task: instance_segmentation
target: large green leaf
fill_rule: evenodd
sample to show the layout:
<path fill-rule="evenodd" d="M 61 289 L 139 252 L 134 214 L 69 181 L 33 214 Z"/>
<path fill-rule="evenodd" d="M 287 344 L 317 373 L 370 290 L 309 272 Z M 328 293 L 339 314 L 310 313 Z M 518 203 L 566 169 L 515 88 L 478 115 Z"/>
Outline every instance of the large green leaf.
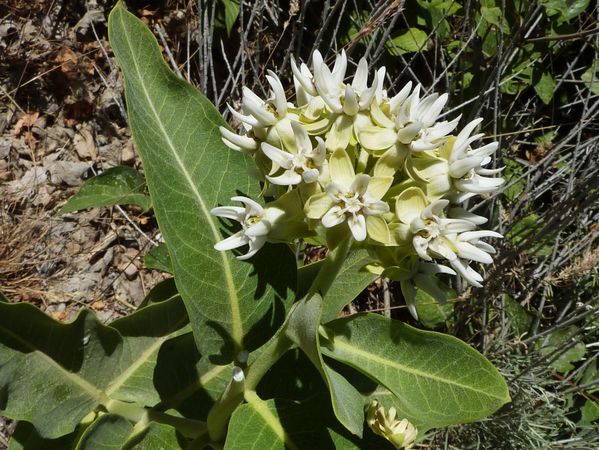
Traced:
<path fill-rule="evenodd" d="M 120 416 L 112 414 L 105 414 L 98 418 L 93 424 L 88 427 L 82 435 L 75 449 L 78 450 L 120 450 L 123 444 L 128 438 L 133 430 L 133 426 L 130 421 Z"/>
<path fill-rule="evenodd" d="M 337 318 L 345 306 L 350 303 L 371 283 L 377 278 L 377 275 L 365 270 L 365 266 L 373 261 L 373 259 L 366 250 L 355 250 L 349 254 L 337 276 L 334 279 L 332 284 L 325 294 L 323 303 L 321 320 L 322 324 L 328 322 Z"/>
<path fill-rule="evenodd" d="M 83 417 L 101 405 L 107 406 L 117 401 L 134 402 L 142 407 L 151 406 L 161 400 L 153 384 L 153 372 L 160 347 L 169 338 L 177 335 L 188 321 L 179 297 L 151 305 L 109 326 L 103 326 L 92 313 L 84 309 L 71 324 L 60 324 L 31 305 L 23 303 L 15 304 L 0 303 L 0 406 L 2 414 L 14 419 L 30 421 L 43 438 L 56 438 L 72 432 Z"/>
<path fill-rule="evenodd" d="M 260 399 L 254 394 L 249 394 L 247 403 L 236 409 L 231 419 L 224 450 L 234 450 L 251 449 L 270 450 L 301 449 L 308 450 L 317 449 L 322 450 L 379 449 L 392 448 L 385 441 L 371 434 L 362 440 L 355 437 L 339 426 L 327 402 L 326 397 L 321 395 L 301 403 L 280 399 L 264 401 Z"/>
<path fill-rule="evenodd" d="M 21 420 L 17 425 L 10 439 L 9 443 L 8 450 L 73 450 L 73 443 L 77 435 L 77 432 L 54 439 L 45 439 L 41 437 L 30 423 Z"/>
<path fill-rule="evenodd" d="M 295 288 L 295 261 L 290 251 L 282 245 L 267 245 L 250 263 L 238 261 L 230 252 L 217 252 L 212 246 L 224 237 L 220 223 L 209 211 L 217 205 L 230 204 L 230 197 L 241 194 L 257 198 L 260 191 L 260 185 L 248 175 L 253 162 L 243 154 L 229 150 L 222 144 L 218 128 L 225 124 L 217 110 L 199 91 L 173 74 L 164 61 L 155 38 L 144 24 L 118 3 L 109 17 L 109 36 L 113 50 L 124 73 L 127 104 L 132 133 L 143 163 L 158 223 L 170 251 L 177 285 L 188 311 L 199 350 L 204 355 L 224 355 L 223 361 L 231 361 L 235 353 L 243 348 L 254 349 L 272 335 L 273 328 L 282 322 L 289 290 Z"/>
<path fill-rule="evenodd" d="M 202 357 L 197 350 L 192 334 L 188 333 L 169 340 L 160 349 L 154 374 L 154 384 L 161 398 L 161 403 L 155 408 L 161 410 L 175 410 L 184 417 L 188 418 L 205 420 L 210 408 L 219 397 L 231 379 L 233 365 L 213 365 L 206 357 Z"/>
<path fill-rule="evenodd" d="M 321 373 L 329 388 L 334 413 L 343 426 L 357 436 L 362 436 L 364 415 L 362 395 L 340 374 L 324 362 L 320 350 L 318 330 L 321 316 L 322 300 L 319 294 L 314 294 L 295 304 L 289 316 L 285 331 L 286 335 L 303 350 L 314 365 Z"/>
<path fill-rule="evenodd" d="M 124 449 L 159 450 L 184 448 L 186 442 L 177 435 L 176 429 L 168 425 L 152 422 L 143 427 L 136 427 L 129 421 L 119 416 L 112 414 L 106 414 L 101 416 L 84 431 L 74 450 L 120 450 Z"/>
<path fill-rule="evenodd" d="M 149 209 L 151 205 L 150 199 L 145 193 L 145 180 L 143 175 L 131 167 L 123 166 L 118 166 L 106 170 L 102 173 L 87 180 L 77 193 L 62 207 L 59 213 L 63 214 L 83 209 L 95 207 L 129 204 L 133 204 L 137 205 L 145 211 Z"/>
<path fill-rule="evenodd" d="M 355 368 L 387 388 L 399 398 L 398 413 L 418 425 L 421 430 L 453 424 L 475 421 L 486 417 L 510 400 L 506 383 L 491 363 L 479 353 L 458 339 L 438 333 L 418 330 L 395 320 L 372 314 L 361 314 L 326 324 L 327 333 L 332 337 L 322 348 L 323 354 Z"/>

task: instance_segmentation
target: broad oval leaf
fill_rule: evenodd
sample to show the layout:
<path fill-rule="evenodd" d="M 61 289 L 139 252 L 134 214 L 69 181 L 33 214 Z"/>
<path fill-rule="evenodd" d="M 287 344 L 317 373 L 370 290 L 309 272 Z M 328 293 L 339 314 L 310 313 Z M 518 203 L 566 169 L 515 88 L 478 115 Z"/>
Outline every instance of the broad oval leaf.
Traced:
<path fill-rule="evenodd" d="M 134 204 L 146 211 L 150 208 L 151 204 L 150 199 L 145 193 L 146 186 L 144 176 L 133 168 L 125 166 L 118 166 L 106 170 L 102 173 L 87 180 L 76 194 L 60 209 L 59 214 L 63 214 L 83 209 L 95 207 L 130 204 Z"/>
<path fill-rule="evenodd" d="M 133 402 L 141 406 L 152 406 L 161 400 L 154 386 L 153 374 L 160 346 L 170 338 L 177 335 L 188 320 L 179 297 L 171 300 L 151 305 L 124 319 L 114 322 L 112 326 L 103 326 L 90 311 L 83 310 L 71 324 L 62 324 L 55 321 L 33 306 L 25 303 L 16 304 L 0 303 L 0 406 L 2 414 L 11 418 L 31 422 L 43 438 L 56 438 L 72 432 L 80 421 L 90 412 L 115 400 Z"/>
<path fill-rule="evenodd" d="M 326 325 L 327 333 L 331 338 L 327 343 L 323 342 L 322 353 L 354 368 L 375 380 L 396 395 L 399 401 L 398 413 L 425 429 L 475 421 L 488 416 L 510 400 L 506 383 L 493 365 L 482 355 L 457 338 L 439 333 L 419 330 L 397 321 L 374 314 L 362 314 L 337 320 Z"/>
<path fill-rule="evenodd" d="M 229 425 L 225 450 L 240 450 L 244 449 L 277 450 L 293 449 L 300 450 L 355 450 L 360 449 L 364 450 L 375 449 L 380 450 L 392 447 L 383 440 L 370 433 L 363 439 L 359 439 L 349 433 L 339 425 L 328 404 L 327 396 L 319 395 L 301 403 L 278 399 L 263 401 L 251 392 L 247 397 L 248 403 L 241 406 L 234 412 Z"/>
<path fill-rule="evenodd" d="M 220 361 L 230 362 L 238 350 L 256 348 L 272 335 L 274 328 L 282 323 L 289 293 L 295 286 L 295 259 L 285 246 L 267 246 L 249 263 L 238 261 L 231 252 L 218 252 L 212 248 L 223 236 L 221 223 L 209 213 L 213 207 L 231 203 L 230 197 L 241 194 L 257 198 L 260 191 L 259 184 L 248 175 L 253 164 L 250 158 L 228 149 L 222 144 L 218 127 L 226 125 L 215 107 L 196 89 L 172 73 L 164 61 L 155 38 L 145 25 L 119 3 L 113 10 L 109 19 L 110 42 L 124 74 L 127 105 L 132 133 L 142 160 L 157 219 L 171 256 L 177 286 L 187 308 L 199 351 L 206 356 L 221 355 Z"/>
<path fill-rule="evenodd" d="M 128 420 L 120 416 L 112 414 L 105 414 L 101 416 L 85 430 L 75 448 L 75 450 L 120 450 L 123 444 L 129 437 L 133 430 L 133 424 Z"/>

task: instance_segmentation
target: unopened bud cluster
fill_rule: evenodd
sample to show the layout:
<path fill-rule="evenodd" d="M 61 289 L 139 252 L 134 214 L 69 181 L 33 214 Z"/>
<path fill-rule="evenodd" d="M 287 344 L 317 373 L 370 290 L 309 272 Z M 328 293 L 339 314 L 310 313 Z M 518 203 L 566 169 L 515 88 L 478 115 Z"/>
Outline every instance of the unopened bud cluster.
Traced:
<path fill-rule="evenodd" d="M 418 432 L 417 428 L 405 418 L 401 419 L 397 419 L 397 410 L 393 407 L 389 408 L 388 414 L 385 412 L 385 408 L 378 403 L 375 399 L 370 405 L 367 414 L 367 423 L 373 432 L 385 438 L 398 449 L 408 450 L 413 448 Z"/>
<path fill-rule="evenodd" d="M 471 262 L 491 263 L 494 248 L 481 239 L 501 236 L 495 232 L 475 230 L 487 220 L 460 207 L 464 201 L 477 195 L 495 192 L 504 181 L 494 176 L 502 169 L 487 169 L 499 144 L 474 145 L 484 136 L 474 131 L 483 119 L 476 119 L 457 131 L 459 119 L 438 120 L 448 99 L 447 94 L 423 95 L 421 86 L 408 83 L 395 96 L 389 97 L 384 87 L 385 67 L 379 68 L 371 78 L 365 58 L 359 61 L 351 83 L 346 80 L 348 62 L 344 51 L 337 55 L 332 70 L 324 61 L 317 50 L 312 56 L 312 71 L 305 63 L 298 66 L 292 58 L 296 103 L 288 102 L 282 82 L 271 70 L 266 77 L 271 89 L 270 96 L 264 100 L 244 86 L 240 111 L 229 107 L 232 114 L 244 127 L 241 135 L 221 127 L 223 141 L 229 148 L 252 155 L 264 186 L 263 197 L 272 200 L 263 206 L 246 197 L 233 197 L 244 206 L 217 207 L 212 214 L 240 222 L 242 230 L 215 245 L 218 250 L 228 250 L 248 245 L 248 250 L 240 259 L 250 258 L 267 242 L 289 242 L 301 237 L 315 236 L 330 245 L 349 237 L 368 248 L 379 260 L 370 270 L 399 281 L 412 312 L 415 286 L 437 298 L 444 296 L 434 276 L 438 273 L 459 274 L 472 285 L 481 287 L 482 277 L 470 266 Z"/>

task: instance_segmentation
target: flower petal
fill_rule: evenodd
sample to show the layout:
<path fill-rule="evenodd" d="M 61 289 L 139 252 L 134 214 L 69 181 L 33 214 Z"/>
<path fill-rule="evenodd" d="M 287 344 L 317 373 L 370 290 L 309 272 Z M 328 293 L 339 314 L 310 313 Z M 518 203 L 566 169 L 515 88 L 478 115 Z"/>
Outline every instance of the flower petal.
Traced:
<path fill-rule="evenodd" d="M 236 145 L 244 149 L 250 150 L 254 150 L 258 148 L 257 142 L 253 139 L 247 136 L 241 136 L 234 133 L 226 128 L 221 126 L 219 130 L 223 138 Z"/>
<path fill-rule="evenodd" d="M 250 237 L 267 236 L 271 228 L 271 224 L 265 220 L 260 220 L 249 227 L 245 230 L 245 234 Z"/>
<path fill-rule="evenodd" d="M 211 210 L 211 214 L 217 217 L 232 219 L 241 222 L 245 219 L 245 208 L 232 206 L 222 206 L 220 207 L 216 207 Z"/>
<path fill-rule="evenodd" d="M 261 144 L 261 149 L 264 154 L 272 161 L 279 166 L 285 169 L 291 169 L 293 166 L 293 155 L 269 144 L 265 142 Z"/>
<path fill-rule="evenodd" d="M 328 194 L 323 192 L 323 193 L 314 194 L 309 198 L 304 207 L 307 217 L 311 219 L 320 219 L 334 204 L 333 200 L 329 196 Z"/>
<path fill-rule="evenodd" d="M 306 183 L 313 183 L 317 181 L 320 175 L 320 173 L 318 169 L 311 169 L 303 172 L 301 176 Z"/>
<path fill-rule="evenodd" d="M 397 135 L 394 130 L 390 128 L 372 127 L 364 127 L 359 130 L 358 135 L 358 139 L 361 145 L 365 148 L 372 151 L 378 151 L 387 149 L 393 145 L 397 140 Z"/>
<path fill-rule="evenodd" d="M 268 83 L 269 83 L 274 95 L 274 104 L 278 114 L 282 116 L 287 113 L 287 103 L 286 98 L 285 91 L 280 80 L 276 74 L 272 70 L 268 70 L 266 76 Z"/>
<path fill-rule="evenodd" d="M 378 216 L 369 216 L 366 218 L 367 232 L 369 237 L 375 241 L 385 244 L 390 244 L 391 242 L 390 230 L 386 222 L 382 217 Z"/>
<path fill-rule="evenodd" d="M 389 212 L 389 206 L 386 202 L 380 201 L 374 201 L 366 204 L 363 209 L 364 213 L 368 215 L 380 215 L 385 214 Z"/>
<path fill-rule="evenodd" d="M 352 82 L 352 87 L 359 92 L 367 88 L 368 74 L 368 65 L 366 59 L 362 57 L 359 62 Z"/>
<path fill-rule="evenodd" d="M 355 240 L 359 242 L 366 240 L 367 234 L 366 221 L 364 216 L 360 214 L 351 215 L 347 220 L 350 230 Z"/>
<path fill-rule="evenodd" d="M 456 245 L 457 253 L 460 258 L 471 260 L 479 262 L 486 264 L 491 264 L 493 261 L 492 257 L 487 253 L 473 245 L 467 242 L 457 242 Z"/>
<path fill-rule="evenodd" d="M 417 235 L 412 238 L 412 243 L 415 250 L 418 255 L 423 259 L 427 261 L 432 261 L 432 258 L 428 255 L 427 251 L 428 247 L 428 241 L 424 238 L 418 235 Z"/>
<path fill-rule="evenodd" d="M 366 174 L 358 174 L 351 183 L 349 187 L 349 191 L 356 194 L 360 195 L 364 195 L 366 193 L 371 177 Z"/>
<path fill-rule="evenodd" d="M 353 118 L 341 113 L 335 120 L 326 138 L 326 148 L 331 151 L 344 150 L 348 147 L 353 131 Z"/>
<path fill-rule="evenodd" d="M 330 156 L 329 165 L 330 176 L 332 181 L 339 184 L 342 188 L 349 189 L 355 178 L 355 172 L 350 158 L 345 150 L 338 149 Z"/>
<path fill-rule="evenodd" d="M 387 192 L 391 186 L 393 182 L 393 176 L 376 176 L 370 178 L 367 189 L 366 193 L 369 199 L 376 200 L 380 200 Z"/>
<path fill-rule="evenodd" d="M 399 220 L 406 224 L 410 224 L 415 219 L 419 217 L 422 211 L 427 205 L 427 200 L 422 190 L 417 187 L 410 187 L 400 193 L 396 200 L 395 213 Z"/>
<path fill-rule="evenodd" d="M 244 231 L 242 230 L 225 239 L 218 242 L 214 245 L 214 248 L 219 251 L 225 251 L 234 249 L 248 244 L 249 240 L 249 237 L 245 235 Z"/>
<path fill-rule="evenodd" d="M 343 108 L 344 113 L 350 116 L 357 114 L 360 109 L 360 104 L 359 106 L 356 93 L 352 87 L 348 85 L 345 90 Z"/>
<path fill-rule="evenodd" d="M 302 175 L 292 170 L 287 170 L 282 174 L 276 177 L 266 176 L 266 179 L 273 184 L 283 186 L 290 186 L 299 184 L 302 180 Z"/>
<path fill-rule="evenodd" d="M 416 120 L 416 122 L 409 123 L 397 132 L 397 140 L 404 144 L 410 144 L 421 130 L 422 126 L 420 122 Z"/>
<path fill-rule="evenodd" d="M 331 228 L 344 222 L 346 218 L 341 207 L 339 206 L 334 206 L 328 210 L 324 215 L 321 220 L 322 223 L 325 228 Z"/>

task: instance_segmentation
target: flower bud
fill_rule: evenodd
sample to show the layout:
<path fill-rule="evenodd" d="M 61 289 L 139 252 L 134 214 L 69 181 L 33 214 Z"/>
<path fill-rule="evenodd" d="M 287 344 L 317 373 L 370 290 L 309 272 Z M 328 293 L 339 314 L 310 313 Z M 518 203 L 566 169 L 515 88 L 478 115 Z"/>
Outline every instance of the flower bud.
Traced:
<path fill-rule="evenodd" d="M 417 436 L 417 428 L 406 419 L 398 420 L 396 417 L 396 410 L 392 406 L 389 410 L 388 414 L 385 413 L 385 408 L 379 405 L 378 401 L 374 400 L 370 406 L 367 415 L 367 423 L 373 432 L 386 439 L 398 449 L 405 449 L 407 450 L 412 448 Z"/>

